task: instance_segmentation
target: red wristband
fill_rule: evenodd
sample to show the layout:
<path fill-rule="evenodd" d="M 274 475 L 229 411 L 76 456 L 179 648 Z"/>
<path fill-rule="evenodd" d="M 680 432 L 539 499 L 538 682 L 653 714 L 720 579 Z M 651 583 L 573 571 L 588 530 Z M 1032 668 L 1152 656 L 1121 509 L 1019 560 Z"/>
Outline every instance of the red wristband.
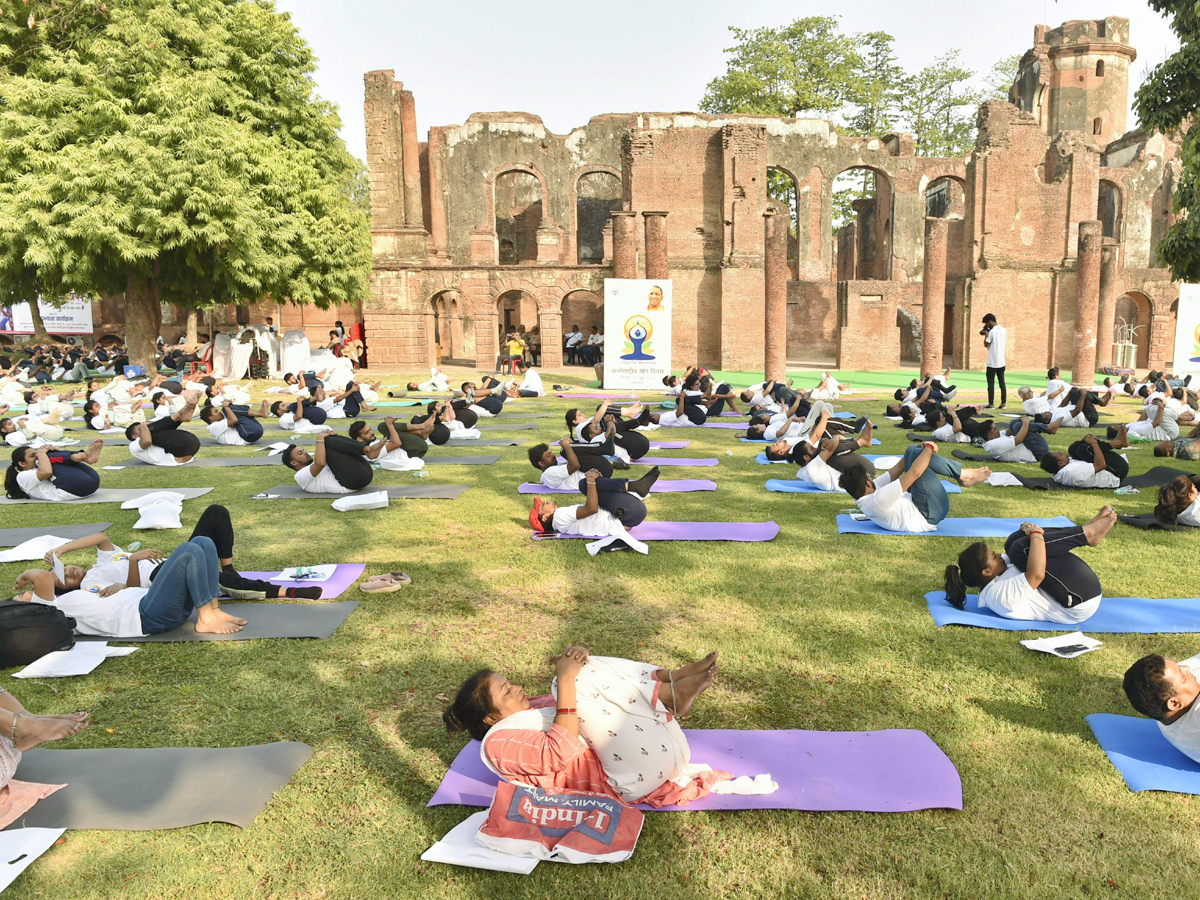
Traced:
<path fill-rule="evenodd" d="M 560 708 L 556 710 L 556 715 L 577 715 L 577 710 L 574 708 Z"/>

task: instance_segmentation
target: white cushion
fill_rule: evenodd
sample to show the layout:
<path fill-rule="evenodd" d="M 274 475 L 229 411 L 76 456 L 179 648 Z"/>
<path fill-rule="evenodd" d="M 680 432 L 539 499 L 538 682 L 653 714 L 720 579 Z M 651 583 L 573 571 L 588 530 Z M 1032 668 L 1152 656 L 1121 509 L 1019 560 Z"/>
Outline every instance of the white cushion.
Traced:
<path fill-rule="evenodd" d="M 332 506 L 335 510 L 345 511 L 384 508 L 389 505 L 389 498 L 386 491 L 377 491 L 366 494 L 342 497 L 333 502 Z"/>

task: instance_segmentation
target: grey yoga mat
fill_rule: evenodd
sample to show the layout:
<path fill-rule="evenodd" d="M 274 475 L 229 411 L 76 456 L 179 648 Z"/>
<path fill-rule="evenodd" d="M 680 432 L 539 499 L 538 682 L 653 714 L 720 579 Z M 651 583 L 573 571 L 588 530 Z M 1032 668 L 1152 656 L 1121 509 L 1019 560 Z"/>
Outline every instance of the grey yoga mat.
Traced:
<path fill-rule="evenodd" d="M 221 821 L 246 829 L 313 754 L 313 748 L 299 742 L 276 742 L 252 747 L 212 748 L 96 749 L 71 750 L 35 749 L 24 754 L 20 766 L 23 781 L 68 785 L 40 802 L 10 826 L 105 830 L 161 830 Z M 218 789 L 213 789 L 216 772 Z"/>
<path fill-rule="evenodd" d="M 488 456 L 427 456 L 423 458 L 427 465 L 492 465 L 499 461 L 500 455 L 490 455 Z"/>
<path fill-rule="evenodd" d="M 483 431 L 520 430 L 534 430 L 540 426 L 536 423 L 507 423 L 500 421 L 496 422 L 488 421 L 482 421 L 477 423 L 476 427 Z"/>
<path fill-rule="evenodd" d="M 301 490 L 297 484 L 293 483 L 278 485 L 254 496 L 252 499 L 325 499 L 334 500 L 342 497 L 361 496 L 382 490 L 387 491 L 389 497 L 395 499 L 455 499 L 465 492 L 469 486 L 465 485 L 435 484 L 423 485 L 372 485 L 359 491 L 346 494 L 318 493 L 311 493 Z"/>
<path fill-rule="evenodd" d="M 183 495 L 185 500 L 195 499 L 211 492 L 214 488 L 157 487 L 157 488 L 123 489 L 109 489 L 101 488 L 91 495 L 74 501 L 47 501 L 28 499 L 15 500 L 0 496 L 0 505 L 8 505 L 55 502 L 58 506 L 78 505 L 90 503 L 98 503 L 123 502 L 163 491 L 169 491 Z"/>
<path fill-rule="evenodd" d="M 28 527 L 5 529 L 0 530 L 0 547 L 14 547 L 34 538 L 46 536 L 55 536 L 72 540 L 105 531 L 112 523 L 108 521 L 88 524 Z"/>
<path fill-rule="evenodd" d="M 326 603 L 313 602 L 300 604 L 267 602 L 222 604 L 221 609 L 232 615 L 247 619 L 247 624 L 241 631 L 231 634 L 202 634 L 195 631 L 194 621 L 190 620 L 178 629 L 165 633 L 135 637 L 111 638 L 77 635 L 76 641 L 115 640 L 122 642 L 168 642 L 221 641 L 282 638 L 300 638 L 323 639 L 330 637 L 358 606 L 356 600 Z"/>

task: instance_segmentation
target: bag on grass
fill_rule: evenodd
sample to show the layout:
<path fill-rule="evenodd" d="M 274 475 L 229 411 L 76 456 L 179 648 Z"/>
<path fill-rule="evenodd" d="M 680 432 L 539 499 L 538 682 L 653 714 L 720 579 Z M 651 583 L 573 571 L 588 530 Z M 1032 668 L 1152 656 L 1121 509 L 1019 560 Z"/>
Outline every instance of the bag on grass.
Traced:
<path fill-rule="evenodd" d="M 75 643 L 74 635 L 75 619 L 64 614 L 61 609 L 38 602 L 0 601 L 0 669 L 32 663 L 50 652 L 71 649 Z"/>

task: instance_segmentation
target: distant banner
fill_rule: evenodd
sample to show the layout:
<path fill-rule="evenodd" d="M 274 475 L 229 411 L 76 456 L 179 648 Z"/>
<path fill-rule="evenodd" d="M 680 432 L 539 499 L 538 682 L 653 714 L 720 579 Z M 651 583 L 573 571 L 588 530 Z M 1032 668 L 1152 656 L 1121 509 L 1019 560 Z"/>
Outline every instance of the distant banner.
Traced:
<path fill-rule="evenodd" d="M 85 334 L 93 334 L 92 306 L 90 300 L 73 297 L 57 307 L 40 300 L 38 304 L 43 323 L 48 333 L 58 335 Z M 31 334 L 35 332 L 31 311 L 28 303 L 22 303 L 7 307 L 0 307 L 0 331 L 18 334 Z"/>
<path fill-rule="evenodd" d="M 1193 372 L 1200 372 L 1200 284 L 1181 284 L 1178 305 L 1173 370 L 1176 375 Z"/>
<path fill-rule="evenodd" d="M 620 389 L 661 389 L 663 377 L 671 373 L 672 321 L 672 284 L 670 280 L 640 280 L 607 278 L 605 282 L 604 299 L 605 333 L 604 356 L 604 387 Z"/>

